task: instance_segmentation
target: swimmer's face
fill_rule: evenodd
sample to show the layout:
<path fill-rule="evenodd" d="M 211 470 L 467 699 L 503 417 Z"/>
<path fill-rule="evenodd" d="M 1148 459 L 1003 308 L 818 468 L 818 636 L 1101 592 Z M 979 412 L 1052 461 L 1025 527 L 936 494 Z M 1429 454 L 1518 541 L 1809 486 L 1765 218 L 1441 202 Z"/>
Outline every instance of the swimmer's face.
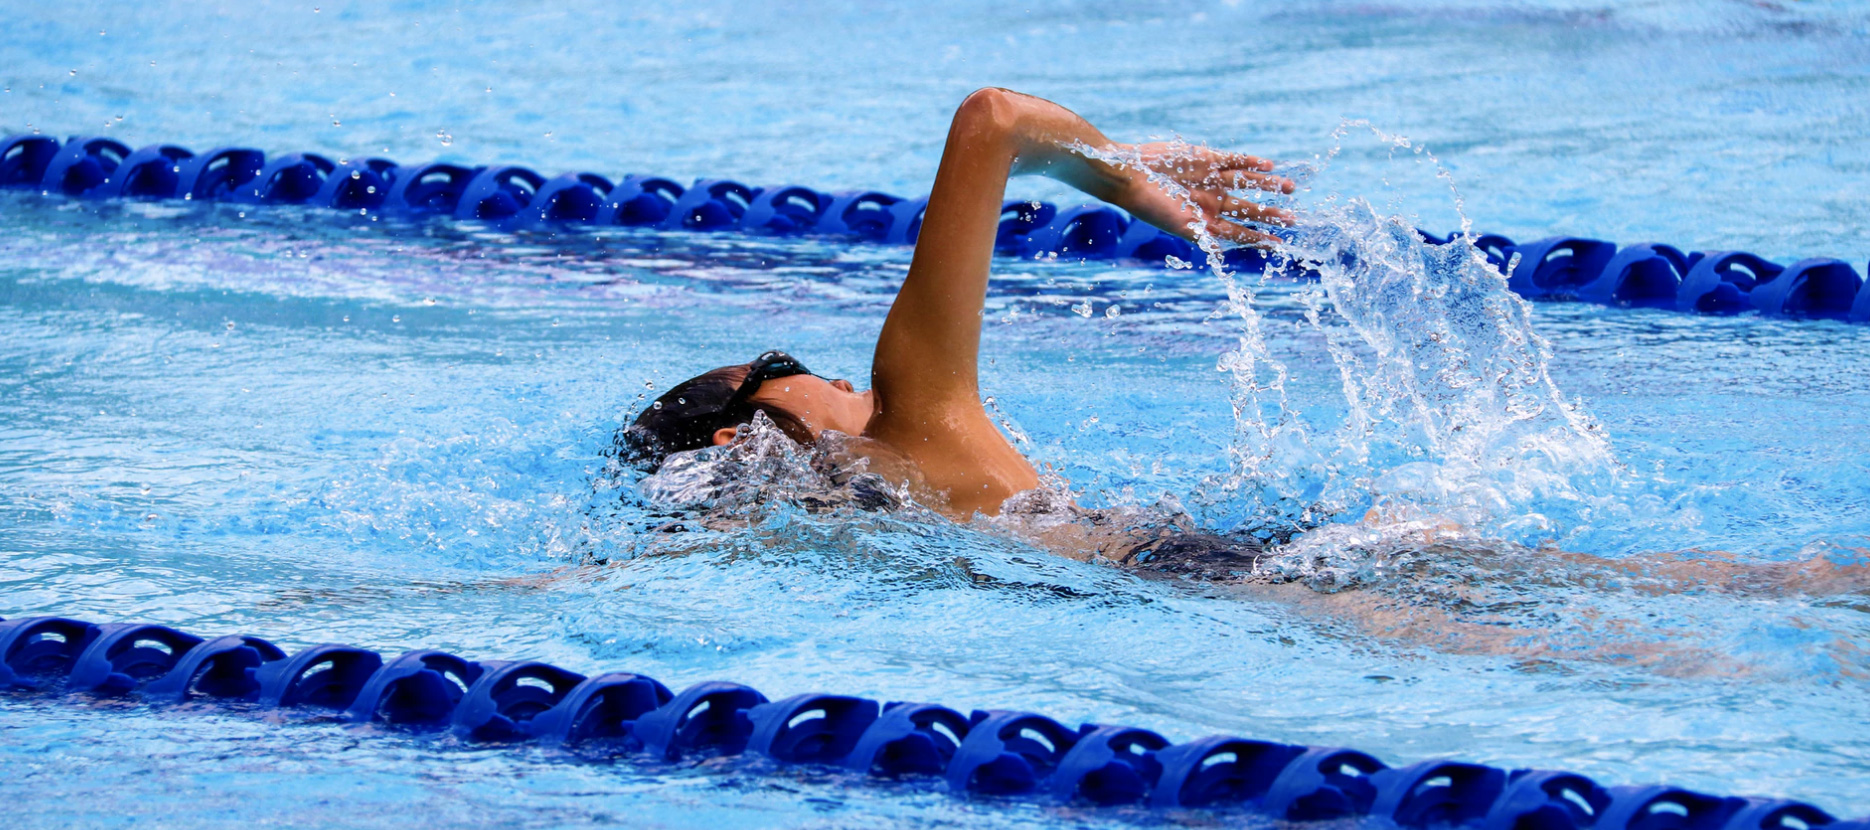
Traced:
<path fill-rule="evenodd" d="M 856 391 L 853 384 L 844 379 L 828 380 L 814 375 L 804 374 L 772 380 L 761 385 L 751 400 L 777 407 L 791 413 L 805 424 L 815 439 L 825 430 L 833 430 L 853 436 L 862 435 L 874 411 L 874 396 L 872 391 Z"/>
<path fill-rule="evenodd" d="M 858 392 L 848 380 L 830 380 L 809 374 L 800 374 L 763 381 L 749 401 L 789 414 L 801 424 L 815 441 L 825 430 L 833 430 L 852 436 L 862 435 L 875 409 L 874 393 L 870 391 Z M 715 431 L 712 442 L 717 446 L 733 442 L 737 428 L 729 427 Z"/>

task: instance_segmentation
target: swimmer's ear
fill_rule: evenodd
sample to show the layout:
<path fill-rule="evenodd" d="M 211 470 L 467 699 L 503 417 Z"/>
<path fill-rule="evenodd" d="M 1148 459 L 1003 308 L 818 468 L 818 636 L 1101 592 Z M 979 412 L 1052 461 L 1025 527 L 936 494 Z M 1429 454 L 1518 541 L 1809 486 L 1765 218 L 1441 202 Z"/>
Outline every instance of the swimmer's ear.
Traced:
<path fill-rule="evenodd" d="M 737 427 L 724 427 L 715 431 L 713 435 L 712 442 L 714 446 L 721 446 L 729 444 L 734 440 L 737 431 Z"/>

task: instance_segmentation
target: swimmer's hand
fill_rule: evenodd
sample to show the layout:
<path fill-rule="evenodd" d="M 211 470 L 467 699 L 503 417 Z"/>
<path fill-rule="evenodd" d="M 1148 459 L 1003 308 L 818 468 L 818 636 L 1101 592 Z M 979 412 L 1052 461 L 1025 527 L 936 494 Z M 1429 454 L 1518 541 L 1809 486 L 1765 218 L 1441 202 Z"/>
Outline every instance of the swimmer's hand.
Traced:
<path fill-rule="evenodd" d="M 1290 212 L 1232 194 L 1248 189 L 1287 195 L 1295 189 L 1292 180 L 1272 174 L 1274 163 L 1262 158 L 1176 142 L 1163 142 L 1117 146 L 1113 155 L 1129 160 L 1119 168 L 1124 180 L 1111 201 L 1158 228 L 1185 239 L 1196 240 L 1199 229 L 1221 241 L 1267 248 L 1277 245 L 1277 238 L 1240 222 L 1288 226 L 1294 221 Z"/>
<path fill-rule="evenodd" d="M 1192 241 L 1205 234 L 1223 242 L 1273 248 L 1280 240 L 1241 222 L 1288 226 L 1294 221 L 1291 213 L 1235 194 L 1245 191 L 1292 193 L 1294 182 L 1273 173 L 1273 162 L 1250 155 L 1220 151 L 1179 141 L 1136 144 L 1113 142 L 1086 121 L 1055 103 L 1005 90 L 987 89 L 976 92 L 963 104 L 951 134 L 950 149 L 961 147 L 955 140 L 978 134 L 994 147 L 957 153 L 956 161 L 984 161 L 997 158 L 1010 145 L 1012 157 L 1008 174 L 1044 174 L 1121 208 L 1164 231 Z M 982 183 L 968 182 L 978 188 L 996 176 L 982 164 Z M 991 196 L 997 200 L 1005 188 L 997 186 Z M 931 195 L 931 212 L 938 200 Z"/>

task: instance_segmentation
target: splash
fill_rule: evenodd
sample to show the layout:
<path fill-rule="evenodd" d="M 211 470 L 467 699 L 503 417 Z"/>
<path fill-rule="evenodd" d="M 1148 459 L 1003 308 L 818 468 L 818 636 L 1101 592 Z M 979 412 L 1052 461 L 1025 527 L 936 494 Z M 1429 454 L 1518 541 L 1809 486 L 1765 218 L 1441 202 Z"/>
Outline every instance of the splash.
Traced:
<path fill-rule="evenodd" d="M 883 477 L 868 470 L 865 458 L 848 450 L 846 437 L 830 431 L 808 448 L 787 437 L 764 413 L 756 412 L 752 421 L 737 432 L 733 443 L 670 455 L 655 472 L 636 484 L 639 494 L 651 506 L 667 510 L 747 516 L 769 505 L 796 505 L 817 512 L 848 508 L 864 510 L 895 510 L 910 502 L 905 489 L 891 486 Z"/>
<path fill-rule="evenodd" d="M 1202 181 L 1199 166 L 1208 150 L 1178 141 L 1141 150 L 1078 148 L 1078 152 L 1139 171 L 1189 209 L 1189 230 L 1224 292 L 1218 317 L 1234 328 L 1235 344 L 1215 365 L 1231 380 L 1232 425 L 1225 472 L 1203 479 L 1187 502 L 1116 518 L 1081 515 L 1062 481 L 1007 506 L 1011 518 L 988 526 L 1016 526 L 1024 538 L 1070 537 L 1066 545 L 1092 561 L 1107 555 L 1101 540 L 1182 524 L 1229 534 L 1250 534 L 1284 546 L 1267 575 L 1333 589 L 1398 570 L 1382 564 L 1423 548 L 1429 539 L 1539 546 L 1607 517 L 1628 515 L 1613 496 L 1620 470 L 1602 430 L 1579 403 L 1566 400 L 1549 373 L 1550 347 L 1532 328 L 1529 305 L 1507 289 L 1504 277 L 1463 235 L 1450 244 L 1429 245 L 1403 216 L 1377 209 L 1367 198 L 1304 187 L 1306 205 L 1262 271 L 1242 274 L 1229 267 L 1225 244 L 1214 236 L 1194 188 L 1240 192 L 1242 182 Z M 800 505 L 808 512 L 912 506 L 915 499 L 840 461 L 836 442 L 801 448 L 764 422 L 757 422 L 731 445 L 673 457 L 636 489 L 652 510 L 759 517 L 772 505 Z M 1300 407 L 1286 391 L 1296 368 L 1329 373 L 1343 404 L 1328 411 Z M 1273 281 L 1300 282 L 1301 319 L 1274 319 L 1264 313 L 1259 294 Z M 1425 150 L 1372 130 L 1395 153 L 1405 151 L 1435 167 L 1458 213 L 1462 202 L 1450 176 Z M 1352 125 L 1338 131 L 1337 145 L 1302 172 L 1314 182 L 1340 151 Z M 1322 342 L 1317 355 L 1279 354 L 1273 342 Z M 1030 442 L 990 399 L 986 405 L 1022 447 Z M 1269 337 L 1270 326 L 1298 325 L 1300 337 Z"/>
<path fill-rule="evenodd" d="M 1287 271 L 1302 267 L 1317 275 L 1318 286 L 1306 295 L 1308 323 L 1324 335 L 1347 407 L 1346 419 L 1324 450 L 1334 468 L 1352 473 L 1343 480 L 1327 482 L 1325 497 L 1341 504 L 1355 490 L 1369 491 L 1381 506 L 1431 508 L 1453 521 L 1515 536 L 1501 521 L 1535 524 L 1542 533 L 1556 528 L 1524 511 L 1545 500 L 1581 495 L 1574 485 L 1616 468 L 1604 431 L 1578 403 L 1566 400 L 1550 376 L 1550 347 L 1532 328 L 1527 303 L 1507 289 L 1503 276 L 1464 238 L 1447 245 L 1427 245 L 1402 217 L 1379 215 L 1364 199 L 1349 199 L 1307 214 L 1290 244 Z"/>
<path fill-rule="evenodd" d="M 1358 127 L 1435 168 L 1459 214 L 1463 205 L 1449 173 L 1425 150 L 1355 122 L 1339 129 L 1332 150 L 1299 172 L 1305 205 L 1260 274 L 1243 274 L 1231 269 L 1188 180 L 1205 149 L 1177 141 L 1147 159 L 1140 152 L 1076 149 L 1095 158 L 1145 172 L 1151 183 L 1180 200 L 1195 218 L 1188 226 L 1225 291 L 1224 315 L 1239 327 L 1235 347 L 1216 362 L 1230 377 L 1234 425 L 1226 473 L 1206 479 L 1198 495 L 1205 522 L 1291 543 L 1277 563 L 1283 577 L 1332 584 L 1355 582 L 1373 557 L 1401 547 L 1420 547 L 1424 533 L 1536 544 L 1560 538 L 1609 506 L 1619 469 L 1604 432 L 1580 404 L 1566 399 L 1549 374 L 1550 347 L 1532 328 L 1528 304 L 1508 289 L 1503 275 L 1470 243 L 1466 216 L 1453 243 L 1429 245 L 1403 216 L 1378 210 L 1365 197 L 1318 191 L 1312 184 Z M 1301 335 L 1281 342 L 1323 339 L 1343 409 L 1324 415 L 1301 413 L 1286 394 L 1294 358 L 1273 351 L 1256 293 L 1271 280 L 1303 280 Z M 1239 181 L 1195 181 L 1195 185 L 1240 193 Z"/>

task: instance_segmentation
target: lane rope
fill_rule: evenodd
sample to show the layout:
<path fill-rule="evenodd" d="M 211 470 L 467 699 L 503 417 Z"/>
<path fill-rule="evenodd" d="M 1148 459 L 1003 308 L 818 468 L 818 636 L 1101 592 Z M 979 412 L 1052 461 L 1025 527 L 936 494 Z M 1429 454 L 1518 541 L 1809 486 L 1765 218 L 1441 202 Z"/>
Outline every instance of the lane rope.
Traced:
<path fill-rule="evenodd" d="M 750 686 L 724 681 L 702 681 L 678 693 L 653 678 L 623 671 L 587 675 L 535 660 L 475 661 L 437 650 L 416 650 L 392 657 L 341 643 L 312 646 L 290 655 L 267 640 L 242 633 L 207 639 L 167 626 L 41 616 L 0 621 L 0 688 L 24 694 L 136 698 L 153 707 L 196 701 L 318 711 L 339 721 L 380 723 L 418 732 L 450 733 L 464 740 L 597 748 L 673 762 L 751 753 L 781 765 L 810 764 L 847 770 L 870 779 L 924 779 L 960 797 L 1014 797 L 1093 806 L 1138 805 L 1161 809 L 1244 809 L 1292 822 L 1376 816 L 1404 828 L 1457 827 L 1504 830 L 1870 830 L 1870 818 L 1843 822 L 1814 805 L 1795 800 L 1715 796 L 1666 785 L 1605 787 L 1582 775 L 1565 771 L 1508 769 L 1453 760 L 1430 760 L 1396 768 L 1355 749 L 1290 745 L 1232 736 L 1211 736 L 1175 745 L 1153 730 L 1088 723 L 1074 729 L 1039 713 L 1003 710 L 960 711 L 929 703 L 887 702 L 835 694 L 801 694 L 774 701 Z"/>
<path fill-rule="evenodd" d="M 177 145 L 154 144 L 136 150 L 110 137 L 78 136 L 65 140 L 30 133 L 0 139 L 0 185 L 75 198 L 210 201 L 260 205 L 301 205 L 401 217 L 447 216 L 515 231 L 567 225 L 642 227 L 673 231 L 835 236 L 888 244 L 914 244 L 928 200 L 877 191 L 825 192 L 798 185 L 759 187 L 728 179 L 700 179 L 687 186 L 658 175 L 627 175 L 617 180 L 591 172 L 572 172 L 549 178 L 523 165 L 469 167 L 439 161 L 409 168 L 380 157 L 337 159 L 316 153 L 292 153 L 271 158 L 257 149 L 229 146 L 198 154 Z M 1765 316 L 1870 322 L 1870 283 L 1849 261 L 1812 257 L 1783 265 L 1743 251 L 1686 252 L 1662 243 L 1623 246 L 1602 240 L 1558 236 L 1521 244 L 1496 233 L 1465 239 L 1508 276 L 1509 288 L 1532 300 L 1564 300 L 1718 315 L 1754 312 Z M 999 253 L 1031 259 L 1116 260 L 1170 267 L 1205 267 L 1205 258 L 1195 246 L 1103 203 L 1064 207 L 1043 201 L 1005 201 L 995 248 Z M 1234 249 L 1225 254 L 1226 267 L 1250 273 L 1264 270 L 1267 256 L 1254 249 Z M 1429 244 L 1452 244 L 1457 238 L 1417 231 Z"/>

